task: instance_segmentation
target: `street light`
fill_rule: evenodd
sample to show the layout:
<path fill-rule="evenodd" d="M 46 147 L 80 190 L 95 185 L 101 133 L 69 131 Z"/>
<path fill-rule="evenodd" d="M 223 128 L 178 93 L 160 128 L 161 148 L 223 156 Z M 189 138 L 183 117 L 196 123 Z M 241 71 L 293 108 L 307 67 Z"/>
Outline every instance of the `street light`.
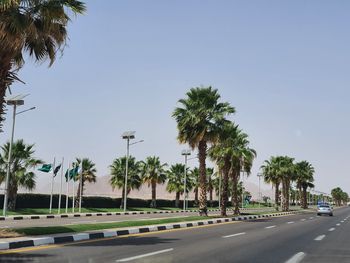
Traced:
<path fill-rule="evenodd" d="M 12 155 L 12 149 L 14 134 L 15 125 L 15 121 L 16 115 L 35 109 L 35 107 L 33 107 L 29 109 L 21 111 L 17 113 L 16 111 L 18 106 L 24 105 L 24 101 L 23 99 L 28 95 L 16 95 L 6 100 L 7 105 L 13 106 L 13 111 L 12 120 L 13 118 L 11 137 L 9 148 L 7 165 L 7 169 L 5 183 L 4 195 L 3 212 L 3 216 L 6 216 L 8 201 L 8 194 L 9 180 L 11 163 Z"/>
<path fill-rule="evenodd" d="M 262 173 L 258 173 L 257 175 L 259 179 L 259 207 L 260 209 L 261 195 L 260 180 L 261 176 L 263 176 L 263 174 Z"/>
<path fill-rule="evenodd" d="M 129 151 L 130 146 L 144 141 L 142 140 L 133 143 L 129 143 L 131 139 L 135 139 L 135 131 L 127 131 L 122 134 L 122 138 L 127 140 L 127 148 L 126 165 L 125 178 L 124 195 L 124 212 L 126 212 L 127 200 L 127 189 L 128 171 L 128 167 Z"/>
<path fill-rule="evenodd" d="M 183 210 L 186 210 L 186 199 L 187 191 L 186 192 L 187 185 L 187 181 L 186 183 L 187 177 L 187 158 L 190 154 L 191 156 L 191 151 L 189 150 L 183 150 L 181 154 L 184 156 L 185 156 L 185 160 L 184 177 L 184 188 L 183 205 Z"/>

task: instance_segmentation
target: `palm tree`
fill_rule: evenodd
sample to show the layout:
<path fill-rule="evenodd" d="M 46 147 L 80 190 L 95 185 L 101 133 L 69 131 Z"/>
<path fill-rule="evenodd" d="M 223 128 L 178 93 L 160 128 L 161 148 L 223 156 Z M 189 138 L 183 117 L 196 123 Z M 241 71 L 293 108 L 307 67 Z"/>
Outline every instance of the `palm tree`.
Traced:
<path fill-rule="evenodd" d="M 209 194 L 209 203 L 211 208 L 213 205 L 213 198 L 214 186 L 214 182 L 216 175 L 215 173 L 214 175 L 214 169 L 212 168 L 206 168 L 207 174 L 207 190 Z"/>
<path fill-rule="evenodd" d="M 180 143 L 188 143 L 192 149 L 198 148 L 199 168 L 200 199 L 199 204 L 200 215 L 207 215 L 207 203 L 206 160 L 208 144 L 216 142 L 219 136 L 220 127 L 228 121 L 224 118 L 229 114 L 234 113 L 235 109 L 228 104 L 230 103 L 219 103 L 220 96 L 217 90 L 210 87 L 196 87 L 186 93 L 187 97 L 186 99 L 181 99 L 178 101 L 182 106 L 175 108 L 172 116 L 174 117 L 177 123 L 178 133 L 178 139 Z"/>
<path fill-rule="evenodd" d="M 247 176 L 249 176 L 251 172 L 251 168 L 254 160 L 256 156 L 256 151 L 249 147 L 250 142 L 249 142 L 247 134 L 238 129 L 237 133 L 237 137 L 235 139 L 235 145 L 233 153 L 231 157 L 231 163 L 230 176 L 232 180 L 232 205 L 234 208 L 234 214 L 240 214 L 239 207 L 239 203 L 238 196 L 239 198 L 238 189 L 238 184 L 240 176 L 241 171 L 246 173 Z"/>
<path fill-rule="evenodd" d="M 167 178 L 168 180 L 166 190 L 171 193 L 175 192 L 176 196 L 175 197 L 175 206 L 179 208 L 180 200 L 180 195 L 183 194 L 184 190 L 184 175 L 185 165 L 177 163 L 177 164 L 171 166 L 169 170 L 165 173 L 167 173 Z M 188 173 L 189 169 L 190 168 L 185 168 L 187 169 L 186 188 L 187 193 L 192 189 L 193 181 L 191 177 L 191 174 Z"/>
<path fill-rule="evenodd" d="M 63 0 L 59 1 L 45 0 L 12 0 L 10 1 L 1 1 L 0 6 L 0 129 L 4 120 L 3 113 L 4 115 L 5 102 L 4 98 L 7 90 L 15 80 L 19 80 L 16 73 L 23 65 L 25 56 L 33 57 L 36 62 L 50 61 L 50 67 L 55 59 L 57 52 L 62 52 L 66 44 L 67 38 L 67 25 L 70 20 L 69 13 L 74 15 L 84 13 L 85 9 L 85 5 L 81 1 L 73 0 Z"/>
<path fill-rule="evenodd" d="M 77 166 L 81 167 L 81 170 L 77 176 L 76 179 L 79 183 L 78 189 L 77 192 L 77 198 L 75 202 L 75 206 L 77 207 L 79 206 L 80 198 L 80 185 L 82 186 L 81 191 L 81 196 L 83 197 L 85 182 L 91 183 L 95 183 L 96 181 L 96 173 L 97 171 L 93 162 L 87 158 L 79 159 L 81 158 L 76 158 L 76 162 L 75 162 Z"/>
<path fill-rule="evenodd" d="M 236 140 L 238 133 L 238 126 L 236 126 L 232 123 L 229 123 L 224 126 L 220 132 L 220 136 L 218 141 L 210 148 L 209 153 L 210 158 L 215 161 L 219 169 L 219 173 L 221 173 L 223 177 L 222 180 L 221 206 L 221 216 L 227 216 L 226 208 L 227 210 L 228 194 L 229 178 L 230 170 L 232 170 L 232 165 L 231 158 L 234 154 L 235 149 L 236 145 Z"/>
<path fill-rule="evenodd" d="M 23 140 L 19 140 L 14 142 L 12 146 L 11 163 L 8 191 L 8 210 L 15 210 L 16 206 L 16 202 L 18 187 L 22 187 L 26 189 L 30 190 L 34 189 L 36 184 L 35 180 L 36 174 L 31 170 L 38 165 L 44 163 L 39 159 L 37 159 L 33 156 L 35 152 L 34 149 L 34 144 L 26 145 Z M 1 147 L 2 151 L 0 158 L 0 184 L 4 182 L 6 178 L 7 164 L 10 143 L 8 142 Z"/>
<path fill-rule="evenodd" d="M 166 163 L 162 164 L 161 163 L 159 157 L 154 156 L 152 157 L 147 157 L 145 161 L 143 162 L 142 163 L 142 177 L 144 182 L 148 184 L 148 186 L 151 186 L 152 190 L 152 200 L 150 206 L 152 208 L 156 208 L 156 188 L 157 184 L 161 184 L 165 183 L 166 179 L 165 167 L 168 165 Z"/>
<path fill-rule="evenodd" d="M 123 207 L 124 199 L 125 185 L 126 163 L 126 156 L 113 160 L 113 162 L 110 166 L 112 176 L 110 180 L 110 183 L 114 191 L 115 188 L 122 189 L 122 193 L 120 207 L 121 208 Z M 141 171 L 141 163 L 136 161 L 135 157 L 129 156 L 128 161 L 128 169 L 127 192 L 127 196 L 131 190 L 138 189 L 142 186 Z"/>
<path fill-rule="evenodd" d="M 278 210 L 279 202 L 280 191 L 279 187 L 281 182 L 281 178 L 279 176 L 277 171 L 279 166 L 278 159 L 277 157 L 271 157 L 270 160 L 265 160 L 263 165 L 261 167 L 264 178 L 265 183 L 271 183 L 275 188 L 275 204 L 276 210 Z"/>
<path fill-rule="evenodd" d="M 295 164 L 295 169 L 297 177 L 296 179 L 298 188 L 300 193 L 302 193 L 301 196 L 301 205 L 303 209 L 307 209 L 308 206 L 307 201 L 307 190 L 310 186 L 310 188 L 314 187 L 313 183 L 312 183 L 314 180 L 313 176 L 315 171 L 313 167 L 309 162 L 305 161 L 302 161 Z"/>

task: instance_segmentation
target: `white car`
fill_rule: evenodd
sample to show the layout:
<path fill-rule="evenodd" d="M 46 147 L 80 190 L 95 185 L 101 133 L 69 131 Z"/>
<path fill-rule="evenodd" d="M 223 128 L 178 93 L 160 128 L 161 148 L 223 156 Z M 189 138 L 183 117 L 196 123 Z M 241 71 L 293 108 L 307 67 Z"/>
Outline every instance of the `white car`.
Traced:
<path fill-rule="evenodd" d="M 333 216 L 333 209 L 330 205 L 326 204 L 321 204 L 317 206 L 317 215 L 324 215 L 324 214 L 326 215 Z"/>

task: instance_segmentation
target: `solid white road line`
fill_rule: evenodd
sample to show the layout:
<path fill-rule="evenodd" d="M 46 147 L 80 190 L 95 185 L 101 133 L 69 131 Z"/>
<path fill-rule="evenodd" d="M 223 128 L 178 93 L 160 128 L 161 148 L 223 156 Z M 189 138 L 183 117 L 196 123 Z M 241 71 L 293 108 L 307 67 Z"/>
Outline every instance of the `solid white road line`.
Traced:
<path fill-rule="evenodd" d="M 238 236 L 247 234 L 245 232 L 241 232 L 243 233 L 239 233 L 230 235 L 223 236 L 223 238 L 228 238 Z"/>
<path fill-rule="evenodd" d="M 291 222 L 287 222 L 287 224 L 292 224 L 296 222 L 293 221 L 289 221 Z"/>
<path fill-rule="evenodd" d="M 276 227 L 276 225 L 271 226 L 265 227 L 265 229 L 270 229 Z"/>
<path fill-rule="evenodd" d="M 304 252 L 299 252 L 293 256 L 288 260 L 284 263 L 297 263 L 301 262 L 306 255 Z"/>
<path fill-rule="evenodd" d="M 324 239 L 325 237 L 325 235 L 321 235 L 317 237 L 313 240 L 317 241 L 320 241 Z"/>
<path fill-rule="evenodd" d="M 327 231 L 331 231 L 330 232 L 335 230 L 335 228 L 331 228 Z"/>
<path fill-rule="evenodd" d="M 142 258 L 151 256 L 163 253 L 169 252 L 173 250 L 173 248 L 168 248 L 170 249 L 166 249 L 162 250 L 149 253 L 136 256 L 122 259 L 116 260 L 116 262 L 126 262 Z"/>
<path fill-rule="evenodd" d="M 340 226 L 339 222 L 338 224 L 337 222 L 336 226 Z"/>

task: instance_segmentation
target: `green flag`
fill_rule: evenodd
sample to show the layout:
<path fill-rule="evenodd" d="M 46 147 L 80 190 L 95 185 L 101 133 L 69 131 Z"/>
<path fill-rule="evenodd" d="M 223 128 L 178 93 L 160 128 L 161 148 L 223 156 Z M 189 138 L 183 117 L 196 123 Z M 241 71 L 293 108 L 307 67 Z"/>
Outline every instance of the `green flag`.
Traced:
<path fill-rule="evenodd" d="M 47 173 L 51 171 L 51 169 L 52 165 L 50 164 L 43 164 L 41 168 L 37 169 L 40 171 Z"/>
<path fill-rule="evenodd" d="M 68 170 L 68 168 L 65 174 L 66 182 L 69 182 L 67 181 L 74 179 L 72 180 L 76 180 L 76 178 L 79 172 L 79 166 L 75 166 L 77 167 L 72 168 L 74 169 Z"/>

